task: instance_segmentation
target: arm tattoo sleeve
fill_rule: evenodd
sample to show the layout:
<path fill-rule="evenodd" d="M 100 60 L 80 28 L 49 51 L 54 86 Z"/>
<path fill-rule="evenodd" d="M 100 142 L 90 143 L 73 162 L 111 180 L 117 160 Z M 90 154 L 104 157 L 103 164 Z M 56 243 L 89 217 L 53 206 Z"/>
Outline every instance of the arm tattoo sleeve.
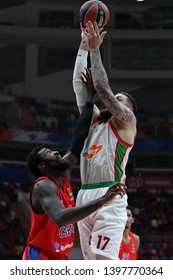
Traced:
<path fill-rule="evenodd" d="M 100 52 L 99 50 L 95 50 L 97 51 L 92 51 L 90 52 L 91 64 L 91 69 L 94 86 L 99 96 L 107 108 L 112 114 L 113 116 L 123 122 L 131 122 L 133 118 L 133 113 L 129 110 L 123 104 L 121 105 L 116 99 L 109 85 L 109 83 L 107 75 L 102 63 Z"/>

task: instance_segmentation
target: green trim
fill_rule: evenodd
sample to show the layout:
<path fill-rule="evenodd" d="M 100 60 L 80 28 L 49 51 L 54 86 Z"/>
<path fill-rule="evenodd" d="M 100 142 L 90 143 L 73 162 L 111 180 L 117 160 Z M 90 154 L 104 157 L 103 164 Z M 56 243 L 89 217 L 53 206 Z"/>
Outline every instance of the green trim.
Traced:
<path fill-rule="evenodd" d="M 81 189 L 94 189 L 108 187 L 113 185 L 117 182 L 113 181 L 108 181 L 110 182 L 104 182 L 92 184 L 83 184 L 81 187 Z"/>
<path fill-rule="evenodd" d="M 116 176 L 115 180 L 117 181 L 121 181 L 121 179 L 123 172 L 121 165 L 125 156 L 127 148 L 128 147 L 125 147 L 122 143 L 118 143 L 118 146 L 116 154 L 116 159 L 115 164 L 116 168 L 115 172 Z"/>

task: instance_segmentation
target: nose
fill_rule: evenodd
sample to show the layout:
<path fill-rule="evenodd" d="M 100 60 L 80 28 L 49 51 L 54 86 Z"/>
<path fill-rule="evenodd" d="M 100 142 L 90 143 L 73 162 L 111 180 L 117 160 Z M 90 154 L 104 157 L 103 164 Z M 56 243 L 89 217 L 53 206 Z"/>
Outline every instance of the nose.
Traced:
<path fill-rule="evenodd" d="M 61 156 L 59 152 L 57 151 L 55 151 L 54 154 L 55 157 L 56 155 L 56 158 L 61 159 Z"/>

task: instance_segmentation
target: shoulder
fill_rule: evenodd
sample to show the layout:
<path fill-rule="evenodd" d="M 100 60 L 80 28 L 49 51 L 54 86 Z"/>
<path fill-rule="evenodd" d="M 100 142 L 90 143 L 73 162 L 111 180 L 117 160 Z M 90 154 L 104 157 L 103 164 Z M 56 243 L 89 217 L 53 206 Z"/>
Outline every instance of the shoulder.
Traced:
<path fill-rule="evenodd" d="M 115 120 L 116 119 L 112 117 L 111 120 L 113 126 L 122 140 L 131 145 L 133 145 L 136 137 L 137 132 L 136 121 L 137 120 L 135 120 L 130 123 L 129 122 L 125 125 L 122 125 L 119 121 Z"/>
<path fill-rule="evenodd" d="M 39 198 L 40 196 L 44 196 L 52 193 L 53 192 L 57 191 L 57 189 L 55 183 L 48 178 L 44 178 L 40 180 L 35 183 L 33 187 L 33 191 L 32 192 L 34 197 Z"/>

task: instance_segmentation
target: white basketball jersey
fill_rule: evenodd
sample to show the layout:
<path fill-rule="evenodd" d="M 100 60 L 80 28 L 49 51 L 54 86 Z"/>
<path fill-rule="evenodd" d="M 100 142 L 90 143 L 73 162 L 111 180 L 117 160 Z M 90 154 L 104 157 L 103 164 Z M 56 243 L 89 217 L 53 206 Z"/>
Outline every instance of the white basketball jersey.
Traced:
<path fill-rule="evenodd" d="M 130 151 L 133 146 L 125 142 L 120 138 L 113 125 L 111 120 L 107 121 L 109 122 L 103 123 L 95 122 L 91 127 L 87 138 L 85 141 L 83 149 L 81 153 L 80 165 L 81 167 L 81 179 L 82 185 L 89 184 L 95 184 L 105 182 L 120 182 L 125 183 L 125 177 L 126 179 L 125 170 Z"/>

